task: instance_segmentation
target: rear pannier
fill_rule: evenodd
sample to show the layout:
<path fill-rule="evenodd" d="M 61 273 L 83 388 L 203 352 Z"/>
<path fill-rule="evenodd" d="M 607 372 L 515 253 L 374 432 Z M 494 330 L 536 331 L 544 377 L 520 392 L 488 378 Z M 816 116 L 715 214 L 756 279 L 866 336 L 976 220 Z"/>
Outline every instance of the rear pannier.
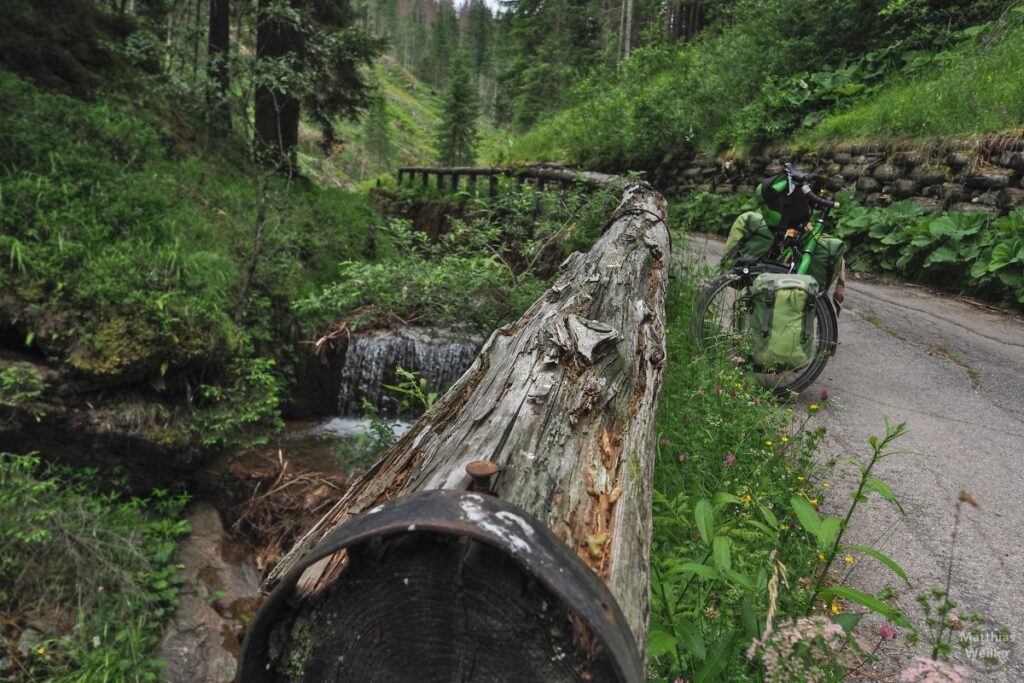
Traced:
<path fill-rule="evenodd" d="M 750 292 L 744 326 L 751 356 L 755 365 L 761 371 L 772 372 L 784 372 L 798 369 L 808 364 L 813 358 L 814 324 L 815 319 L 814 301 L 819 290 L 814 277 L 807 275 L 764 273 L 756 277 Z"/>

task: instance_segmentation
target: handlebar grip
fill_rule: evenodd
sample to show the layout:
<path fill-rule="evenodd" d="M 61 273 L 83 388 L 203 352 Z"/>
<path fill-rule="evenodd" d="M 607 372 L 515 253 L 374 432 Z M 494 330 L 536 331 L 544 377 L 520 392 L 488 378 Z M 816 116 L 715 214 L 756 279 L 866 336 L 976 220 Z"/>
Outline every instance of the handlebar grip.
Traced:
<path fill-rule="evenodd" d="M 820 196 L 815 193 L 808 184 L 804 184 L 801 189 L 806 197 L 809 204 L 816 208 L 825 209 L 830 209 L 839 207 L 839 202 L 827 197 Z"/>

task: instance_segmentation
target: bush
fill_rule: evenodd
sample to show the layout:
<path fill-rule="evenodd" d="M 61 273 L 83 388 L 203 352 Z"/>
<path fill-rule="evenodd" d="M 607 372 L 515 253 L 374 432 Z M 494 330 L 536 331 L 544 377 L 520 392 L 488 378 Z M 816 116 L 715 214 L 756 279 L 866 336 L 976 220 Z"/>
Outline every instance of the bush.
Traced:
<path fill-rule="evenodd" d="M 94 470 L 76 474 L 45 467 L 35 455 L 0 454 L 0 599 L 7 624 L 15 624 L 26 615 L 64 621 L 74 628 L 40 634 L 27 656 L 9 653 L 14 681 L 157 681 L 161 663 L 152 656 L 178 601 L 178 577 L 171 559 L 178 540 L 190 531 L 182 516 L 186 497 L 157 490 L 144 500 L 102 490 Z"/>

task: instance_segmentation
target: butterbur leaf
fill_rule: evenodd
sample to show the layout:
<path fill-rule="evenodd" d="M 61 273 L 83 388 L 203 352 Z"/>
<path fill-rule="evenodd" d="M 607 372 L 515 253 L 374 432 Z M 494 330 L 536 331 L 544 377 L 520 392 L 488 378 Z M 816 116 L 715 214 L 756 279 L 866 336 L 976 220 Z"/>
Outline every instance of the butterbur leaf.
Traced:
<path fill-rule="evenodd" d="M 879 551 L 863 546 L 856 545 L 846 546 L 844 550 L 848 552 L 850 551 L 861 552 L 874 558 L 897 574 L 909 586 L 911 586 L 908 576 L 903 568 L 893 560 Z"/>

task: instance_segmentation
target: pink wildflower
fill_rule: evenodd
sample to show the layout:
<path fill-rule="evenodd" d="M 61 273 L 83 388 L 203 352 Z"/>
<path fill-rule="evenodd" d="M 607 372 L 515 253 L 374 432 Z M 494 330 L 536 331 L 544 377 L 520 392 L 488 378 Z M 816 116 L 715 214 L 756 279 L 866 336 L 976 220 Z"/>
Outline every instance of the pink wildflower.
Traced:
<path fill-rule="evenodd" d="M 737 395 L 737 393 L 735 389 L 731 389 L 733 390 L 730 390 L 729 395 L 730 398 L 735 398 Z"/>
<path fill-rule="evenodd" d="M 705 392 L 702 388 L 698 388 L 695 393 L 697 397 L 703 397 Z"/>
<path fill-rule="evenodd" d="M 724 390 L 724 388 L 720 385 L 716 385 L 714 388 L 715 393 L 718 394 L 722 394 Z"/>
<path fill-rule="evenodd" d="M 913 664 L 901 672 L 900 681 L 904 683 L 962 683 L 967 672 L 962 668 L 948 663 L 916 656 Z"/>
<path fill-rule="evenodd" d="M 820 401 L 827 401 L 829 397 L 829 394 L 826 388 L 821 391 L 820 397 Z"/>
<path fill-rule="evenodd" d="M 723 461 L 724 464 L 727 468 L 732 466 L 736 459 L 735 455 L 729 452 L 725 457 Z"/>
<path fill-rule="evenodd" d="M 666 446 L 670 444 L 670 440 L 666 437 L 662 437 L 659 443 Z"/>
<path fill-rule="evenodd" d="M 853 651 L 858 649 L 853 641 L 847 642 L 842 627 L 825 617 L 817 616 L 784 621 L 761 639 L 754 640 L 747 651 L 746 656 L 751 659 L 760 654 L 765 670 L 764 680 L 769 683 L 788 683 L 792 681 L 806 681 L 810 683 L 824 683 L 829 680 L 828 671 L 833 668 L 853 664 Z"/>
<path fill-rule="evenodd" d="M 680 452 L 677 456 L 677 458 L 680 463 L 684 463 L 687 459 L 688 457 L 688 453 L 686 452 Z"/>
<path fill-rule="evenodd" d="M 894 628 L 887 624 L 879 627 L 879 634 L 882 640 L 885 641 L 893 640 L 896 636 L 896 632 Z"/>

